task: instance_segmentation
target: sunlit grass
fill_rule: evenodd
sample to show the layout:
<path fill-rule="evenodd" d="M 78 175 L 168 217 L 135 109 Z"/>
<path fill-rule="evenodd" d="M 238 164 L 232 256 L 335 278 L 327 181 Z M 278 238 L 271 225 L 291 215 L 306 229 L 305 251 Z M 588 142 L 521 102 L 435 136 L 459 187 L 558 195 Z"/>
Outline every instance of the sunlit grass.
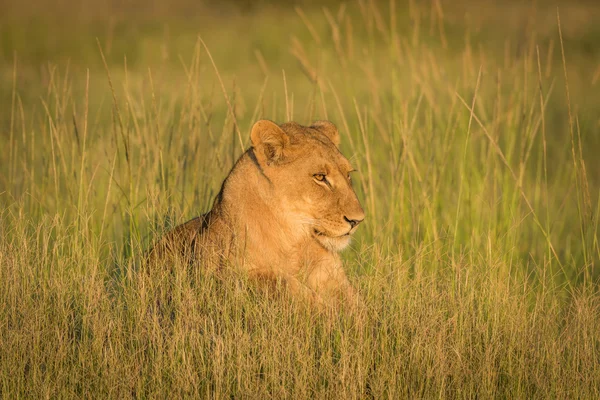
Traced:
<path fill-rule="evenodd" d="M 504 37 L 501 26 L 484 27 L 486 14 L 459 19 L 462 4 L 452 11 L 433 1 L 433 7 L 361 2 L 338 8 L 259 11 L 199 30 L 174 23 L 123 40 L 101 27 L 85 30 L 53 58 L 48 39 L 38 38 L 30 44 L 43 50 L 20 53 L 19 39 L 1 67 L 0 200 L 0 395 L 7 397 L 158 397 L 429 398 L 433 397 L 596 398 L 600 396 L 599 202 L 598 117 L 591 111 L 597 102 L 595 65 L 568 35 L 579 30 L 594 33 L 575 5 L 561 20 L 560 34 L 555 10 L 532 9 L 540 15 L 518 35 Z M 348 274 L 366 303 L 365 312 L 322 313 L 292 299 L 282 287 L 254 282 L 235 270 L 220 274 L 188 269 L 177 262 L 163 270 L 145 270 L 140 263 L 151 242 L 171 227 L 208 210 L 227 172 L 249 142 L 250 126 L 259 118 L 305 123 L 330 118 L 342 132 L 342 150 L 358 169 L 354 184 L 368 217 L 345 256 Z"/>

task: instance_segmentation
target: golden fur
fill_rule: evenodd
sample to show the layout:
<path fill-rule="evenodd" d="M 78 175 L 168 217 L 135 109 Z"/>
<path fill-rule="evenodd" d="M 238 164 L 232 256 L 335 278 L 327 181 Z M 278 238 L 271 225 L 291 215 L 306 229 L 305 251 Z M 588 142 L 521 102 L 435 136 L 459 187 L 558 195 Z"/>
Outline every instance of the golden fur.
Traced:
<path fill-rule="evenodd" d="M 350 179 L 351 165 L 338 149 L 339 133 L 331 122 L 319 120 L 308 128 L 291 121 L 280 126 L 268 120 L 255 122 L 251 134 L 252 146 L 240 157 L 224 182 L 210 212 L 177 227 L 162 238 L 149 254 L 150 258 L 174 254 L 183 255 L 193 262 L 201 262 L 203 266 L 220 268 L 229 265 L 236 265 L 246 270 L 250 276 L 282 279 L 295 294 L 320 302 L 342 297 L 350 301 L 354 296 L 354 291 L 346 276 L 338 253 L 349 244 L 351 235 L 364 218 L 364 213 L 352 187 Z"/>

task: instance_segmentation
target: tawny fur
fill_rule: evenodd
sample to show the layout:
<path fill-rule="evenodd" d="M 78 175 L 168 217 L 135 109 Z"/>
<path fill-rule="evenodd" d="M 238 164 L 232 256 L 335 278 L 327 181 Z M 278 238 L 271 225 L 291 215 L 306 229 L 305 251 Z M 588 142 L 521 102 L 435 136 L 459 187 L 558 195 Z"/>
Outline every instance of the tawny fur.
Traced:
<path fill-rule="evenodd" d="M 353 189 L 349 177 L 352 167 L 338 149 L 339 133 L 333 124 L 327 121 L 318 121 L 309 127 L 290 122 L 279 126 L 270 121 L 261 120 L 254 125 L 251 135 L 252 146 L 240 157 L 224 182 L 210 212 L 177 227 L 163 237 L 149 253 L 150 262 L 158 263 L 175 254 L 205 268 L 219 268 L 233 266 L 246 270 L 251 277 L 282 279 L 294 294 L 319 302 L 343 298 L 350 301 L 356 296 L 343 269 L 338 252 L 349 244 L 350 236 L 364 218 L 364 213 Z"/>

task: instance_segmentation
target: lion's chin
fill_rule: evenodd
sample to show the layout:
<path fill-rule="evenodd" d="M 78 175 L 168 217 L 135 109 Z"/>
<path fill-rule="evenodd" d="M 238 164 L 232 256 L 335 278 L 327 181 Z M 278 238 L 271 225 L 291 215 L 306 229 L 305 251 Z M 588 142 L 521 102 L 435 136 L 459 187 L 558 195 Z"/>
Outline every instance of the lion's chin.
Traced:
<path fill-rule="evenodd" d="M 329 250 L 333 252 L 337 252 L 341 251 L 347 247 L 351 241 L 351 236 L 348 234 L 341 236 L 335 237 L 331 237 L 327 236 L 320 234 L 322 235 L 315 235 L 316 240 L 324 247 Z"/>

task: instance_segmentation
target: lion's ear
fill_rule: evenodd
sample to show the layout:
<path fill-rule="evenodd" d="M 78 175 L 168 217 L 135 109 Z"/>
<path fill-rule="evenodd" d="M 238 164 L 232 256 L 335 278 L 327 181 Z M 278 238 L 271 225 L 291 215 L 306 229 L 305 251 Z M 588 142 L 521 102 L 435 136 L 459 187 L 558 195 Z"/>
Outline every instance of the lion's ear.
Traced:
<path fill-rule="evenodd" d="M 267 120 L 258 120 L 253 126 L 251 133 L 251 139 L 252 145 L 256 151 L 257 160 L 268 164 L 280 161 L 284 156 L 284 150 L 289 146 L 289 137 L 278 125 L 271 121 Z"/>
<path fill-rule="evenodd" d="M 310 127 L 317 130 L 329 138 L 333 144 L 337 147 L 339 147 L 340 141 L 340 136 L 336 126 L 330 121 L 321 120 L 319 121 L 315 121 Z"/>

